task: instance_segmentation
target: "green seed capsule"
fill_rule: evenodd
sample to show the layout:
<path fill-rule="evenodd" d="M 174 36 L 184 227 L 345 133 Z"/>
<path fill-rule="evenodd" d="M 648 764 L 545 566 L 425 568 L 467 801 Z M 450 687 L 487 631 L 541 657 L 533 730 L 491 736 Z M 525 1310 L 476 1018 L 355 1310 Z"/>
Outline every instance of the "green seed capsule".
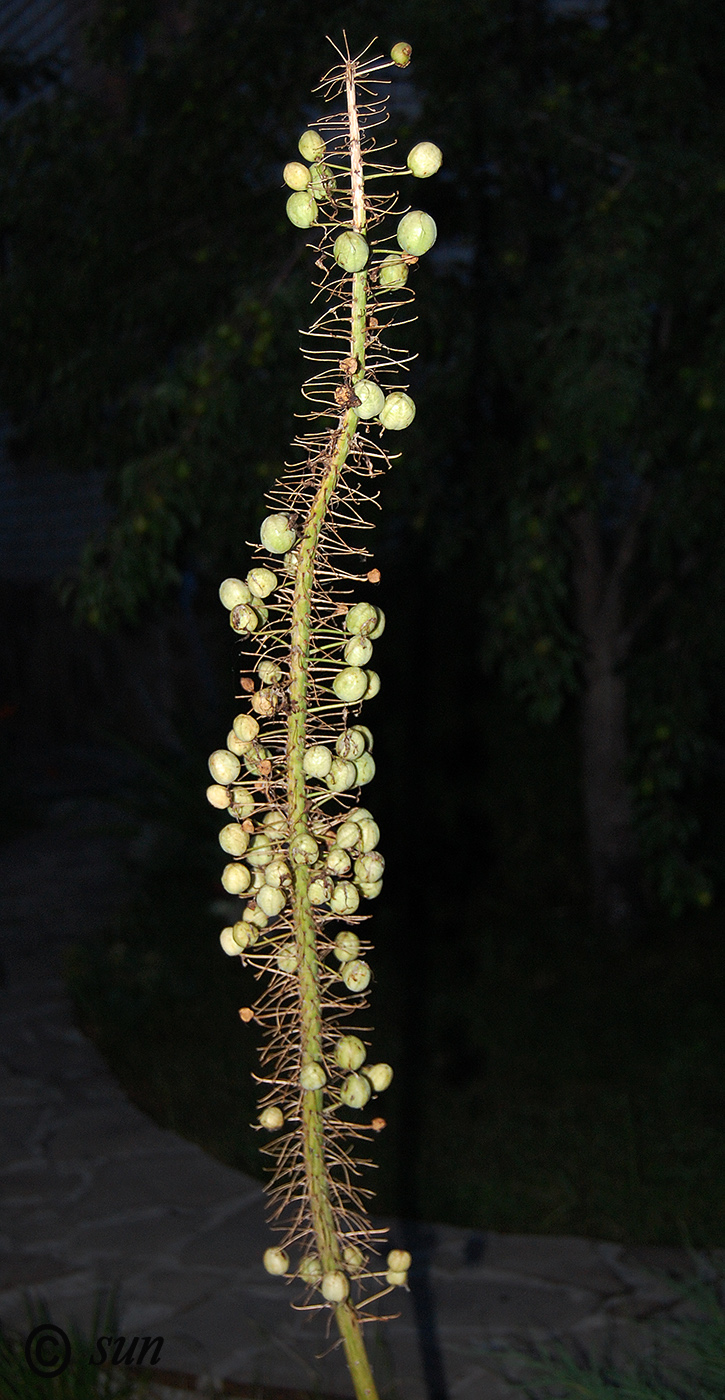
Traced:
<path fill-rule="evenodd" d="M 283 179 L 287 186 L 293 190 L 298 192 L 306 189 L 310 183 L 310 172 L 308 168 L 300 162 L 293 161 L 286 164 L 283 171 Z"/>
<path fill-rule="evenodd" d="M 279 702 L 279 698 L 276 691 L 263 687 L 252 695 L 251 703 L 256 712 L 263 717 L 268 717 L 276 712 Z"/>
<path fill-rule="evenodd" d="M 242 634 L 254 632 L 259 628 L 260 622 L 259 615 L 251 603 L 243 603 L 234 607 L 230 614 L 230 624 L 235 632 Z"/>
<path fill-rule="evenodd" d="M 355 761 L 365 752 L 365 737 L 355 728 L 343 730 L 336 741 L 336 752 L 339 757 Z"/>
<path fill-rule="evenodd" d="M 342 1303 L 349 1296 L 350 1288 L 348 1277 L 341 1271 L 337 1270 L 326 1273 L 323 1277 L 320 1286 L 323 1297 L 329 1302 L 336 1304 Z"/>
<path fill-rule="evenodd" d="M 383 633 L 385 629 L 385 616 L 382 609 L 378 607 L 378 625 L 368 634 L 371 641 L 377 640 Z"/>
<path fill-rule="evenodd" d="M 375 761 L 370 753 L 364 753 L 360 758 L 355 761 L 358 785 L 362 786 L 371 781 L 375 774 L 376 768 Z"/>
<path fill-rule="evenodd" d="M 319 875 L 310 882 L 308 889 L 308 896 L 310 903 L 314 906 L 319 906 L 329 901 L 334 891 L 334 884 L 332 878 L 326 875 Z"/>
<path fill-rule="evenodd" d="M 299 1267 L 299 1275 L 305 1283 L 311 1284 L 317 1282 L 322 1276 L 323 1271 L 321 1262 L 317 1256 L 307 1256 L 301 1260 Z"/>
<path fill-rule="evenodd" d="M 379 286 L 384 290 L 396 290 L 405 285 L 408 279 L 408 267 L 398 255 L 390 254 L 384 259 L 379 268 Z"/>
<path fill-rule="evenodd" d="M 361 847 L 363 854 L 372 851 L 377 847 L 380 837 L 380 829 L 376 822 L 369 816 L 365 817 L 359 816 L 356 820 L 361 836 Z"/>
<path fill-rule="evenodd" d="M 253 894 L 256 894 L 262 887 L 265 883 L 264 873 L 262 867 L 258 867 L 252 870 L 252 880 L 251 889 Z"/>
<path fill-rule="evenodd" d="M 357 724 L 351 727 L 355 732 L 360 733 L 363 737 L 367 748 L 369 752 L 372 752 L 374 745 L 374 738 L 372 732 L 367 726 L 361 724 Z M 381 610 L 378 610 L 381 616 L 382 616 Z"/>
<path fill-rule="evenodd" d="M 263 867 L 271 863 L 274 858 L 270 837 L 266 832 L 260 832 L 255 838 L 251 848 L 247 853 L 247 859 L 250 865 L 254 867 Z"/>
<path fill-rule="evenodd" d="M 397 227 L 397 240 L 403 251 L 411 255 L 420 256 L 426 253 L 435 243 L 437 236 L 437 227 L 432 217 L 423 211 L 417 210 L 404 215 Z"/>
<path fill-rule="evenodd" d="M 369 255 L 369 248 L 367 242 L 361 235 L 352 231 L 345 231 L 336 238 L 333 250 L 335 260 L 346 272 L 353 273 L 361 271 L 366 265 Z"/>
<path fill-rule="evenodd" d="M 347 704 L 352 704 L 363 698 L 369 683 L 367 673 L 358 667 L 346 667 L 337 674 L 333 682 L 333 690 L 338 699 Z"/>
<path fill-rule="evenodd" d="M 239 604 L 249 602 L 251 595 L 246 583 L 236 577 L 230 577 L 223 581 L 219 589 L 219 597 L 224 607 L 229 611 Z"/>
<path fill-rule="evenodd" d="M 400 42 L 395 44 L 391 51 L 391 59 L 398 67 L 406 67 L 410 62 L 412 51 L 411 44 Z"/>
<path fill-rule="evenodd" d="M 386 429 L 393 431 L 399 431 L 405 429 L 413 421 L 416 411 L 414 401 L 405 393 L 396 391 L 388 395 L 379 416 L 381 422 Z"/>
<path fill-rule="evenodd" d="M 285 1251 L 277 1247 L 271 1247 L 264 1251 L 263 1260 L 264 1268 L 269 1274 L 281 1276 L 288 1272 L 290 1263 L 289 1257 Z"/>
<path fill-rule="evenodd" d="M 228 956 L 236 956 L 240 955 L 241 950 L 234 940 L 232 927 L 228 926 L 221 931 L 220 938 L 220 943 L 223 950 Z"/>
<path fill-rule="evenodd" d="M 290 847 L 290 856 L 295 864 L 301 864 L 314 865 L 318 857 L 319 849 L 317 841 L 307 833 L 303 833 L 302 835 L 294 839 Z"/>
<path fill-rule="evenodd" d="M 253 945 L 258 939 L 258 930 L 248 921 L 243 919 L 235 923 L 232 931 L 234 940 L 240 950 L 244 950 L 248 946 Z"/>
<path fill-rule="evenodd" d="M 330 750 L 324 745 L 315 745 L 306 750 L 303 759 L 303 770 L 309 777 L 326 778 L 330 772 L 333 760 L 333 756 Z"/>
<path fill-rule="evenodd" d="M 233 730 L 238 739 L 245 742 L 251 742 L 256 738 L 259 732 L 259 723 L 252 715 L 246 714 L 241 714 L 236 716 L 233 722 Z"/>
<path fill-rule="evenodd" d="M 371 1086 L 368 1080 L 359 1074 L 351 1074 L 345 1081 L 340 1091 L 341 1102 L 351 1109 L 363 1109 L 371 1097 Z"/>
<path fill-rule="evenodd" d="M 352 821 L 359 825 L 360 822 L 367 820 L 373 820 L 372 813 L 363 807 L 354 807 L 348 814 L 348 820 Z"/>
<path fill-rule="evenodd" d="M 244 820 L 250 816 L 254 810 L 255 804 L 254 798 L 247 788 L 242 785 L 235 785 L 231 788 L 229 806 L 230 813 L 240 820 Z"/>
<path fill-rule="evenodd" d="M 206 790 L 206 797 L 210 804 L 217 810 L 223 810 L 229 807 L 230 799 L 229 791 L 226 787 L 219 784 L 212 784 Z"/>
<path fill-rule="evenodd" d="M 328 788 L 332 791 L 337 792 L 346 791 L 357 784 L 357 773 L 355 764 L 351 761 L 336 757 L 332 761 L 330 771 L 325 781 Z"/>
<path fill-rule="evenodd" d="M 257 906 L 255 902 L 251 901 L 245 909 L 242 918 L 244 922 L 249 924 L 255 930 L 265 929 L 269 921 L 267 915 L 261 910 Z M 256 942 L 256 936 L 249 941 Z"/>
<path fill-rule="evenodd" d="M 244 854 L 249 844 L 249 834 L 236 823 L 230 823 L 222 828 L 218 835 L 219 844 L 224 852 L 234 856 L 240 856 Z"/>
<path fill-rule="evenodd" d="M 378 897 L 382 890 L 383 883 L 382 879 L 372 883 L 362 882 L 358 882 L 358 888 L 361 895 L 364 899 L 373 899 Z"/>
<path fill-rule="evenodd" d="M 299 556 L 298 551 L 294 550 L 285 554 L 283 562 L 286 572 L 292 575 L 296 574 L 299 562 Z"/>
<path fill-rule="evenodd" d="M 254 598 L 263 599 L 270 595 L 277 586 L 278 580 L 273 571 L 259 566 L 249 571 L 246 578 L 247 585 Z"/>
<path fill-rule="evenodd" d="M 221 883 L 228 894 L 239 895 L 245 893 L 249 888 L 253 880 L 249 870 L 245 864 L 230 863 L 225 866 L 221 878 Z"/>
<path fill-rule="evenodd" d="M 263 659 L 258 664 L 256 670 L 261 682 L 265 685 L 275 685 L 279 683 L 282 677 L 282 672 L 280 666 L 276 663 L 267 659 Z"/>
<path fill-rule="evenodd" d="M 279 554 L 286 554 L 291 548 L 296 538 L 296 534 L 290 525 L 287 514 L 277 513 L 266 517 L 260 528 L 260 538 L 262 545 L 272 553 Z"/>
<path fill-rule="evenodd" d="M 260 744 L 254 741 L 245 752 L 243 756 L 244 765 L 248 772 L 255 776 L 259 776 L 262 770 L 261 765 L 267 761 L 268 757 L 267 750 Z"/>
<path fill-rule="evenodd" d="M 362 1041 L 354 1035 L 348 1035 L 339 1039 L 336 1044 L 334 1054 L 337 1065 L 345 1071 L 357 1071 L 364 1064 L 366 1056 L 366 1049 Z"/>
<path fill-rule="evenodd" d="M 352 636 L 346 644 L 344 651 L 344 659 L 348 665 L 359 667 L 365 667 L 372 657 L 373 649 L 372 643 L 367 636 Z"/>
<path fill-rule="evenodd" d="M 394 1249 L 389 1252 L 386 1263 L 387 1261 L 388 1268 L 398 1272 L 407 1272 L 410 1268 L 412 1264 L 412 1259 L 411 1254 L 406 1250 Z"/>
<path fill-rule="evenodd" d="M 380 677 L 378 673 L 372 669 L 367 669 L 365 673 L 367 678 L 367 687 L 363 699 L 368 700 L 373 698 L 379 693 L 381 685 Z"/>
<path fill-rule="evenodd" d="M 281 841 L 287 836 L 287 824 L 286 819 L 283 813 L 277 810 L 273 810 L 264 815 L 263 821 L 263 826 L 267 835 L 274 841 Z"/>
<path fill-rule="evenodd" d="M 336 188 L 336 182 L 332 170 L 327 164 L 321 162 L 312 164 L 309 172 L 310 176 L 309 187 L 315 199 L 321 201 L 329 197 Z"/>
<path fill-rule="evenodd" d="M 209 771 L 218 784 L 233 783 L 240 770 L 240 762 L 238 757 L 225 748 L 213 752 L 208 761 Z"/>
<path fill-rule="evenodd" d="M 299 140 L 298 147 L 300 153 L 306 161 L 319 161 L 324 154 L 326 149 L 325 142 L 321 135 L 313 129 L 308 129 L 302 135 Z"/>
<path fill-rule="evenodd" d="M 284 1122 L 284 1114 L 280 1108 L 275 1106 L 268 1106 L 259 1114 L 258 1121 L 262 1127 L 270 1131 L 276 1130 L 283 1126 Z"/>
<path fill-rule="evenodd" d="M 300 1072 L 300 1087 L 306 1091 L 315 1091 L 320 1089 L 327 1083 L 325 1071 L 322 1065 L 316 1062 L 309 1062 L 303 1066 Z"/>
<path fill-rule="evenodd" d="M 344 822 L 338 827 L 335 838 L 336 845 L 347 851 L 353 848 L 359 844 L 361 837 L 360 830 L 357 824 L 349 820 Z"/>
<path fill-rule="evenodd" d="M 303 229 L 309 228 L 315 223 L 318 211 L 317 204 L 311 192 L 307 189 L 294 193 L 288 198 L 286 205 L 287 217 L 294 226 Z"/>
<path fill-rule="evenodd" d="M 365 1066 L 362 1072 L 370 1082 L 374 1091 L 378 1093 L 385 1091 L 389 1086 L 393 1078 L 393 1068 L 388 1064 L 383 1062 L 372 1065 Z"/>
<path fill-rule="evenodd" d="M 378 851 L 374 850 L 360 856 L 355 862 L 355 876 L 361 881 L 371 883 L 381 879 L 384 872 L 385 864 L 384 857 Z"/>
<path fill-rule="evenodd" d="M 362 960 L 355 959 L 345 963 L 342 968 L 340 975 L 348 990 L 358 992 L 365 990 L 371 981 L 371 971 L 369 965 Z"/>
<path fill-rule="evenodd" d="M 368 421 L 376 417 L 382 409 L 385 397 L 383 392 L 378 385 L 370 381 L 363 379 L 353 384 L 353 389 L 356 397 L 361 401 L 356 411 L 360 419 Z"/>
<path fill-rule="evenodd" d="M 239 740 L 232 728 L 227 735 L 226 744 L 227 748 L 232 752 L 242 757 L 249 747 L 249 741 L 245 741 Z"/>
<path fill-rule="evenodd" d="M 335 939 L 333 952 L 336 959 L 342 964 L 348 963 L 357 958 L 359 950 L 360 944 L 358 936 L 354 932 L 347 930 L 340 931 Z"/>
<path fill-rule="evenodd" d="M 290 884 L 290 873 L 289 868 L 285 860 L 281 858 L 276 858 L 269 863 L 264 869 L 265 884 L 273 888 L 280 889 L 284 886 Z"/>
<path fill-rule="evenodd" d="M 269 885 L 265 882 L 256 895 L 256 901 L 258 905 L 268 917 L 273 918 L 280 914 L 286 903 L 286 896 L 283 890 Z"/>
<path fill-rule="evenodd" d="M 334 913 L 342 915 L 355 913 L 359 905 L 359 893 L 353 884 L 344 880 L 337 883 L 330 901 L 330 907 Z"/>
<path fill-rule="evenodd" d="M 278 968 L 285 973 L 292 973 L 296 971 L 299 963 L 298 953 L 294 943 L 289 943 L 281 948 L 277 954 L 275 960 Z"/>
<path fill-rule="evenodd" d="M 407 1272 L 403 1271 L 398 1271 L 388 1270 L 385 1275 L 386 1281 L 389 1285 L 396 1286 L 402 1286 L 407 1284 Z"/>
<path fill-rule="evenodd" d="M 359 602 L 348 610 L 345 619 L 345 628 L 348 633 L 368 637 L 377 626 L 379 621 L 378 610 L 375 606 L 367 602 Z"/>
<path fill-rule="evenodd" d="M 349 874 L 351 869 L 351 859 L 347 852 L 343 849 L 337 846 L 333 846 L 328 853 L 325 864 L 326 871 L 330 874 L 338 878 Z"/>
<path fill-rule="evenodd" d="M 347 1245 L 343 1251 L 343 1259 L 350 1269 L 354 1271 L 358 1271 L 362 1269 L 365 1263 L 365 1257 L 362 1251 L 356 1246 L 352 1245 Z"/>
<path fill-rule="evenodd" d="M 418 178 L 428 178 L 434 174 L 440 169 L 443 157 L 440 148 L 432 142 L 422 141 L 415 145 L 408 154 L 406 164 L 413 175 Z"/>

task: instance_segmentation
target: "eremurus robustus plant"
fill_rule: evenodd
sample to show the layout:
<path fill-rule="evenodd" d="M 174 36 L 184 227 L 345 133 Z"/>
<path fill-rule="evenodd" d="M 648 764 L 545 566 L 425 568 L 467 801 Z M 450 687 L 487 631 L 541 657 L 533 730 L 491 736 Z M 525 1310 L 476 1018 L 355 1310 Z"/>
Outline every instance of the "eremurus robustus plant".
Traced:
<path fill-rule="evenodd" d="M 269 1194 L 282 1239 L 263 1256 L 268 1272 L 301 1279 L 307 1295 L 302 1306 L 333 1309 L 358 1398 L 377 1395 L 361 1332 L 371 1303 L 406 1282 L 410 1255 L 393 1249 L 382 1272 L 368 1268 L 375 1237 L 362 1201 L 372 1193 L 353 1183 L 363 1163 L 352 1150 L 385 1124 L 368 1105 L 393 1079 L 388 1064 L 367 1064 L 361 1026 L 352 1034 L 348 1019 L 367 1005 L 364 995 L 370 981 L 364 902 L 380 894 L 384 865 L 375 818 L 359 804 L 359 789 L 374 777 L 373 734 L 358 718 L 362 703 L 376 695 L 381 681 L 370 665 L 374 643 L 384 629 L 383 611 L 368 599 L 349 600 L 361 583 L 369 593 L 380 577 L 365 548 L 351 541 L 348 532 L 370 527 L 360 509 L 376 496 L 371 483 L 391 463 L 380 438 L 411 423 L 416 408 L 399 379 L 409 357 L 385 344 L 383 334 L 412 295 L 406 287 L 409 269 L 436 239 L 435 223 L 423 210 L 400 213 L 396 191 L 379 193 L 378 181 L 401 174 L 432 175 L 442 163 L 438 147 L 423 141 L 411 151 L 404 169 L 381 163 L 374 129 L 387 119 L 386 98 L 379 95 L 380 73 L 409 61 L 409 45 L 395 45 L 391 61 L 338 51 L 342 62 L 325 75 L 318 90 L 332 107 L 298 142 L 302 158 L 285 165 L 288 216 L 297 227 L 319 229 L 317 297 L 325 307 L 306 335 L 305 356 L 318 367 L 304 386 L 310 429 L 293 440 L 298 455 L 276 482 L 247 579 L 226 578 L 219 594 L 246 649 L 240 689 L 247 706 L 235 717 L 224 748 L 211 755 L 209 801 L 229 815 L 218 839 L 230 858 L 221 878 L 226 891 L 246 901 L 238 919 L 220 934 L 225 953 L 241 956 L 267 984 L 254 1009 L 243 1008 L 242 1019 L 256 1018 L 264 1029 L 259 1127 L 275 1136 L 263 1149 L 275 1160 Z M 375 236 L 379 224 L 395 215 L 393 238 Z"/>

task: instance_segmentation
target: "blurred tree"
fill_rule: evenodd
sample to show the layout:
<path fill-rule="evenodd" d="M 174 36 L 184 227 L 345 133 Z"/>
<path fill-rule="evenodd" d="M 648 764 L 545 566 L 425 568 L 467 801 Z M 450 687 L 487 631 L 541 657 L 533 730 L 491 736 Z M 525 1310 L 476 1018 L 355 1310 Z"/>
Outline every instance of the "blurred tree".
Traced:
<path fill-rule="evenodd" d="M 410 191 L 439 220 L 439 246 L 420 276 L 429 279 L 418 335 L 427 369 L 413 390 L 436 405 L 391 489 L 404 516 L 425 532 L 440 565 L 456 561 L 483 600 L 483 656 L 536 721 L 552 721 L 570 696 L 580 696 L 583 793 L 596 909 L 608 928 L 635 922 L 645 888 L 677 915 L 688 903 L 709 904 L 717 871 L 698 839 L 699 788 L 722 728 L 724 562 L 723 339 L 725 147 L 719 77 L 725 56 L 725 14 L 713 0 L 658 7 L 646 0 L 612 0 L 607 21 L 555 16 L 540 0 L 463 0 L 454 15 L 433 3 L 317 7 L 314 25 L 300 0 L 278 7 L 215 0 L 189 11 L 139 0 L 124 7 L 101 5 L 92 54 L 104 77 L 98 96 L 60 89 L 1 127 L 0 170 L 4 268 L 0 284 L 0 395 L 15 424 L 15 450 L 108 468 L 117 513 L 106 537 L 88 548 L 73 593 L 80 612 L 101 626 L 136 615 L 178 579 L 191 554 L 200 573 L 215 577 L 252 526 L 260 485 L 278 469 L 291 415 L 299 405 L 296 327 L 307 322 L 307 290 L 291 248 L 278 175 L 308 117 L 306 83 L 319 62 L 320 36 L 347 27 L 351 44 L 410 36 L 416 61 L 400 90 L 402 137 L 437 139 L 447 156 L 438 190 Z"/>

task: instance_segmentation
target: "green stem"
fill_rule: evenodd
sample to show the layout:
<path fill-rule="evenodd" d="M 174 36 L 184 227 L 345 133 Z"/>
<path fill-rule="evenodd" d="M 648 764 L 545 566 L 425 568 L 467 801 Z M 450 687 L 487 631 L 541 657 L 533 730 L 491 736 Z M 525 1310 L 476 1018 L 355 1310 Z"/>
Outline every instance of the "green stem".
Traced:
<path fill-rule="evenodd" d="M 341 417 L 327 465 L 300 539 L 292 609 L 290 661 L 290 709 L 287 734 L 287 781 L 291 849 L 308 828 L 303 759 L 306 745 L 307 709 L 312 602 L 319 535 L 359 420 L 354 409 L 349 407 Z M 325 1273 L 344 1268 L 330 1194 L 325 1153 L 323 1090 L 303 1092 L 302 1115 L 303 1155 L 309 1202 L 320 1260 Z M 315 922 L 309 895 L 310 870 L 303 860 L 295 858 L 292 904 L 298 956 L 301 1012 L 301 1063 L 322 1062 L 322 1018 Z M 359 1316 L 350 1298 L 334 1309 L 357 1400 L 377 1400 L 377 1390 L 365 1348 Z M 364 191 L 353 74 L 348 78 L 348 111 L 350 118 L 351 178 L 354 229 L 361 232 L 365 226 Z M 367 276 L 364 272 L 353 275 L 350 354 L 357 360 L 356 379 L 364 374 Z"/>

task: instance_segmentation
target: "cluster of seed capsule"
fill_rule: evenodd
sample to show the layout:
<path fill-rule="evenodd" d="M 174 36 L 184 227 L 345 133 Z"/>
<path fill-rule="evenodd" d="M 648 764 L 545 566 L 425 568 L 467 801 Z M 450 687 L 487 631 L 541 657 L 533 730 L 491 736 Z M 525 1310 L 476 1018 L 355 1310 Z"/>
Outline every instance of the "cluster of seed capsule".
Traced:
<path fill-rule="evenodd" d="M 333 1304 L 344 1302 L 350 1292 L 349 1274 L 341 1270 L 324 1272 L 319 1256 L 309 1255 L 301 1260 L 297 1272 L 306 1284 L 318 1286 L 326 1301 Z M 378 1274 L 369 1274 L 368 1277 L 382 1277 L 389 1286 L 407 1285 L 408 1271 L 412 1263 L 411 1254 L 407 1250 L 393 1249 L 387 1255 L 387 1269 Z M 290 1274 L 290 1260 L 286 1251 L 278 1247 L 270 1247 L 264 1254 L 264 1266 L 269 1273 L 280 1276 Z M 345 1246 L 343 1257 L 348 1270 L 354 1275 L 363 1269 L 365 1261 L 362 1252 L 356 1245 Z"/>

